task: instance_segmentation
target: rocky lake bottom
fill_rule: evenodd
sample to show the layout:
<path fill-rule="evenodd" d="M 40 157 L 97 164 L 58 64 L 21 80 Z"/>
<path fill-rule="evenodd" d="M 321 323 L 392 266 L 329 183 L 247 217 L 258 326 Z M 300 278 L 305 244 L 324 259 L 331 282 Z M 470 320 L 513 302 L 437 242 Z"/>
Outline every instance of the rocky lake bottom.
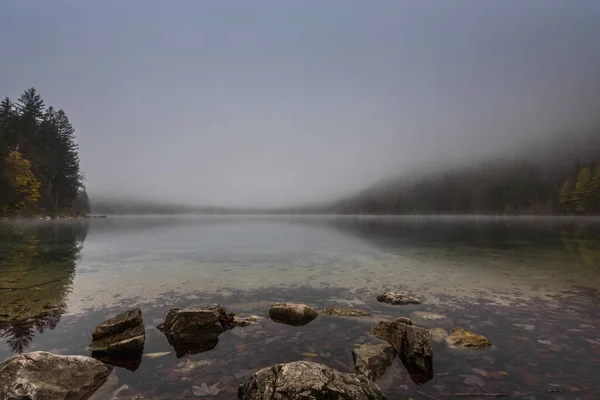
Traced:
<path fill-rule="evenodd" d="M 63 355 L 91 355 L 88 345 L 96 325 L 136 305 L 142 310 L 146 339 L 142 358 L 114 370 L 92 399 L 237 399 L 239 385 L 259 369 L 275 364 L 303 360 L 321 363 L 342 372 L 354 373 L 352 350 L 364 343 L 380 343 L 370 332 L 377 321 L 409 316 L 416 326 L 446 330 L 461 327 L 489 338 L 493 346 L 485 349 L 453 349 L 443 341 L 433 344 L 433 379 L 417 385 L 398 359 L 376 383 L 390 399 L 433 399 L 506 397 L 528 399 L 600 399 L 600 261 L 597 222 L 513 221 L 413 221 L 349 220 L 332 218 L 324 223 L 319 219 L 302 222 L 277 219 L 219 220 L 192 224 L 181 220 L 157 219 L 92 222 L 82 234 L 80 225 L 8 227 L 1 231 L 0 282 L 0 360 L 22 352 L 41 350 Z M 263 317 L 258 324 L 223 331 L 214 347 L 190 355 L 178 354 L 158 327 L 171 308 L 196 307 L 217 302 L 238 316 L 257 315 Z M 370 312 L 368 317 L 343 317 L 321 314 L 305 326 L 291 326 L 275 322 L 268 317 L 270 305 L 279 302 L 302 302 L 318 310 L 334 307 L 354 307 Z M 380 303 L 375 299 L 381 290 L 394 290 L 420 298 L 422 304 L 394 305 Z M 427 319 L 423 313 L 437 313 L 446 318 Z M 194 268 L 203 269 L 203 273 L 194 277 Z"/>

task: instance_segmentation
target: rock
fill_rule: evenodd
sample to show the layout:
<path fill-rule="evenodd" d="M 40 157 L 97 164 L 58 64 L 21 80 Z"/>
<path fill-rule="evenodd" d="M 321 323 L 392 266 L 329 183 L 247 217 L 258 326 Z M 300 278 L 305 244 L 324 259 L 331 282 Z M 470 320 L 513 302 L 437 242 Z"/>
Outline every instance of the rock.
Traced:
<path fill-rule="evenodd" d="M 353 308 L 339 307 L 333 307 L 322 310 L 321 313 L 332 316 L 351 317 L 367 317 L 372 315 L 366 311 L 358 309 Z"/>
<path fill-rule="evenodd" d="M 419 385 L 426 383 L 433 378 L 433 363 L 432 336 L 430 332 L 423 328 L 417 327 L 394 321 L 381 321 L 372 328 L 372 332 L 377 338 L 385 340 L 394 347 L 400 359 L 407 369 L 412 380 Z"/>
<path fill-rule="evenodd" d="M 402 323 L 408 325 L 413 325 L 413 324 L 412 320 L 406 317 L 400 317 L 393 320 L 396 322 Z"/>
<path fill-rule="evenodd" d="M 9 359 L 0 364 L 0 399 L 53 400 L 82 400 L 87 399 L 99 388 L 105 383 L 113 368 L 89 357 L 79 356 L 60 356 L 45 352 L 33 352 L 20 355 Z"/>
<path fill-rule="evenodd" d="M 307 324 L 316 318 L 318 314 L 315 310 L 305 304 L 287 303 L 276 303 L 271 306 L 269 313 L 271 319 L 275 322 L 281 323 L 294 326 L 302 326 Z"/>
<path fill-rule="evenodd" d="M 433 328 L 429 329 L 430 334 L 431 333 L 433 341 L 437 343 L 443 343 L 448 336 L 448 333 L 443 328 L 435 327 L 437 328 Z"/>
<path fill-rule="evenodd" d="M 169 311 L 165 319 L 165 322 L 157 326 L 158 329 L 169 334 L 184 336 L 193 336 L 197 334 L 215 333 L 219 334 L 235 326 L 233 323 L 234 318 L 233 314 L 228 313 L 221 307 L 217 305 L 210 305 L 200 308 L 180 309 L 176 308 Z"/>
<path fill-rule="evenodd" d="M 236 326 L 241 327 L 245 327 L 251 325 L 259 324 L 262 318 L 258 316 L 253 315 L 253 316 L 244 317 L 240 317 L 234 316 L 233 320 L 233 324 Z"/>
<path fill-rule="evenodd" d="M 392 363 L 396 356 L 394 347 L 389 344 L 363 344 L 353 350 L 353 357 L 356 373 L 363 375 L 373 381 L 375 381 L 384 375 L 387 369 Z"/>
<path fill-rule="evenodd" d="M 219 319 L 219 315 L 212 309 L 203 308 L 201 309 L 171 309 L 165 318 L 165 322 L 157 326 L 158 329 L 168 334 L 184 336 L 193 336 L 199 334 L 212 333 L 219 334 L 227 330 L 222 325 Z"/>
<path fill-rule="evenodd" d="M 417 311 L 410 314 L 411 319 L 415 325 L 420 326 L 427 328 L 441 327 L 448 328 L 452 327 L 453 321 L 449 317 L 439 314 L 427 312 Z"/>
<path fill-rule="evenodd" d="M 321 364 L 304 361 L 298 361 L 285 364 L 280 364 L 261 369 L 250 377 L 239 387 L 238 398 L 242 400 L 307 400 L 328 399 L 333 400 L 337 399 L 342 400 L 368 400 L 386 399 L 386 397 L 377 385 L 364 376 L 360 375 L 343 373 Z"/>
<path fill-rule="evenodd" d="M 183 357 L 211 350 L 218 344 L 218 336 L 225 331 L 235 326 L 233 314 L 227 313 L 222 307 L 215 305 L 209 305 L 202 308 L 192 309 L 171 309 L 165 318 L 165 322 L 157 326 L 167 337 L 168 341 L 174 348 L 177 358 Z"/>
<path fill-rule="evenodd" d="M 402 294 L 395 292 L 381 292 L 377 297 L 377 301 L 394 305 L 418 304 L 422 303 L 419 299 Z"/>
<path fill-rule="evenodd" d="M 145 340 L 145 330 L 141 311 L 138 307 L 120 314 L 113 318 L 105 321 L 98 325 L 92 335 L 92 341 L 89 346 L 92 351 L 109 352 L 139 352 L 143 351 Z"/>
<path fill-rule="evenodd" d="M 454 328 L 449 336 L 445 339 L 447 344 L 452 347 L 477 348 L 483 348 L 490 347 L 491 343 L 485 336 L 479 335 L 468 331 L 462 328 Z"/>

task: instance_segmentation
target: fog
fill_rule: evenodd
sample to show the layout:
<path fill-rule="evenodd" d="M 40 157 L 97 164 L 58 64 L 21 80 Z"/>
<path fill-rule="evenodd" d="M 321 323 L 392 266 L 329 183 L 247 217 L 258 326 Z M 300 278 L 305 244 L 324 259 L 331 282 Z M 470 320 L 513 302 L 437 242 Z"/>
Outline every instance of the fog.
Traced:
<path fill-rule="evenodd" d="M 24 89 L 34 86 L 48 104 L 64 108 L 75 127 L 87 189 L 91 197 L 113 197 L 203 205 L 271 207 L 326 201 L 356 191 L 387 177 L 434 165 L 462 163 L 521 150 L 525 144 L 552 135 L 588 129 L 600 115 L 600 2 L 596 0 L 394 1 L 236 1 L 224 2 L 131 0 L 103 2 L 3 0 L 0 15 L 0 94 L 17 98 Z"/>

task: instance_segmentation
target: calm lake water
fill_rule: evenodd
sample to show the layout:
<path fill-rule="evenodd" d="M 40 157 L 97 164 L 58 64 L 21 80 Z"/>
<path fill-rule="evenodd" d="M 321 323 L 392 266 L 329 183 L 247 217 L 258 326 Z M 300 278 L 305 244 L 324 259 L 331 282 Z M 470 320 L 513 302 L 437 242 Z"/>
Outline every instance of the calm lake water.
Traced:
<path fill-rule="evenodd" d="M 96 324 L 133 306 L 141 307 L 147 332 L 143 358 L 117 369 L 95 399 L 110 399 L 118 388 L 129 399 L 159 399 L 236 398 L 237 387 L 250 373 L 272 364 L 303 359 L 320 362 L 345 372 L 353 371 L 351 351 L 356 344 L 376 341 L 367 333 L 376 320 L 426 311 L 448 316 L 441 328 L 463 327 L 487 336 L 494 345 L 490 350 L 455 351 L 442 344 L 434 345 L 434 379 L 418 387 L 399 362 L 379 384 L 391 399 L 443 399 L 457 393 L 505 393 L 522 399 L 600 399 L 600 220 L 568 218 L 365 217 L 201 216 L 193 217 L 121 217 L 84 221 L 0 222 L 0 361 L 20 352 L 42 350 L 60 354 L 91 355 L 87 347 Z M 179 359 L 163 334 L 155 328 L 170 308 L 219 303 L 238 315 L 267 315 L 271 302 L 305 302 L 318 309 L 334 306 L 350 306 L 370 311 L 374 317 L 361 319 L 320 316 L 305 327 L 290 327 L 265 319 L 258 325 L 223 332 L 213 349 Z M 392 306 L 377 303 L 375 296 L 382 290 L 400 291 L 421 298 L 422 305 Z M 194 385 L 208 390 L 192 392 Z"/>

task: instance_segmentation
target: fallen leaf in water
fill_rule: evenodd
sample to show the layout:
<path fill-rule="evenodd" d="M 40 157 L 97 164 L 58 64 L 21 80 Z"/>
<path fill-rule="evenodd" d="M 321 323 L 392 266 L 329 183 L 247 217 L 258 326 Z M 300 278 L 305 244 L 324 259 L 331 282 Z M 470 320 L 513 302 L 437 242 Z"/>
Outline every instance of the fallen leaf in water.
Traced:
<path fill-rule="evenodd" d="M 207 396 L 214 396 L 219 394 L 223 389 L 222 389 L 218 387 L 219 383 L 217 383 L 209 387 L 206 383 L 202 383 L 201 386 L 193 386 L 192 389 L 192 393 L 196 396 L 202 397 Z"/>
<path fill-rule="evenodd" d="M 508 376 L 509 374 L 509 373 L 505 371 L 500 371 L 497 373 L 501 375 Z"/>
<path fill-rule="evenodd" d="M 151 359 L 157 358 L 170 354 L 170 352 L 157 352 L 153 353 L 145 354 L 145 356 Z"/>
<path fill-rule="evenodd" d="M 247 346 L 245 343 L 238 343 L 237 345 L 236 343 L 236 347 L 235 345 L 237 351 L 240 352 L 245 350 Z"/>
<path fill-rule="evenodd" d="M 317 357 L 318 355 L 318 354 L 310 352 L 303 352 L 300 354 L 304 357 Z"/>

